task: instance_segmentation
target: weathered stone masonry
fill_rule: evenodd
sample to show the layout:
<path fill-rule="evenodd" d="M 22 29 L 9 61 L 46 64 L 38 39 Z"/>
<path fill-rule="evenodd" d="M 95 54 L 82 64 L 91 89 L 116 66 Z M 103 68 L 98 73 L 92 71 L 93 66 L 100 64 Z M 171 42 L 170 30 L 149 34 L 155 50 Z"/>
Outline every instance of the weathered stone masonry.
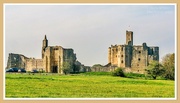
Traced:
<path fill-rule="evenodd" d="M 43 41 L 42 50 L 42 59 L 38 59 L 25 57 L 25 56 L 20 54 L 16 54 L 10 53 L 8 59 L 7 67 L 6 68 L 16 67 L 20 68 L 24 68 L 28 71 L 30 71 L 34 69 L 40 70 L 44 70 L 45 72 L 54 73 L 63 73 L 61 68 L 62 68 L 64 62 L 68 62 L 71 66 L 75 63 L 76 59 L 76 53 L 75 55 L 73 49 L 66 49 L 60 46 L 48 46 L 48 41 L 46 35 Z"/>
<path fill-rule="evenodd" d="M 131 31 L 126 31 L 126 43 L 121 45 L 110 45 L 112 46 L 108 48 L 108 63 L 106 66 L 99 68 L 93 68 L 89 69 L 89 67 L 82 71 L 93 71 L 97 72 L 100 71 L 104 71 L 108 72 L 110 71 L 114 71 L 116 67 L 121 67 L 126 68 L 125 71 L 128 72 L 144 73 L 145 68 L 147 67 L 152 60 L 156 60 L 159 61 L 159 47 L 155 46 L 153 47 L 147 46 L 146 42 L 141 44 L 143 45 L 134 45 L 133 42 L 133 32 Z M 62 69 L 61 69 L 64 62 L 68 62 L 71 65 L 75 64 L 76 60 L 76 53 L 75 55 L 73 49 L 66 49 L 60 46 L 48 46 L 48 41 L 46 36 L 45 36 L 42 44 L 42 57 L 41 59 L 29 58 L 23 55 L 10 53 L 8 59 L 7 68 L 13 67 L 24 68 L 28 71 L 30 71 L 34 69 L 44 70 L 45 72 L 56 73 L 62 73 Z M 80 65 L 82 66 L 80 67 L 86 67 L 84 66 Z"/>
<path fill-rule="evenodd" d="M 126 44 L 120 45 L 110 45 L 112 46 L 108 48 L 108 63 L 112 66 L 114 66 L 126 68 L 126 72 L 127 71 L 131 72 L 144 73 L 144 70 L 148 65 L 150 61 L 155 60 L 159 61 L 159 47 L 156 46 L 152 47 L 148 47 L 146 43 L 144 43 L 141 45 L 133 45 L 133 32 L 131 31 L 126 31 Z"/>

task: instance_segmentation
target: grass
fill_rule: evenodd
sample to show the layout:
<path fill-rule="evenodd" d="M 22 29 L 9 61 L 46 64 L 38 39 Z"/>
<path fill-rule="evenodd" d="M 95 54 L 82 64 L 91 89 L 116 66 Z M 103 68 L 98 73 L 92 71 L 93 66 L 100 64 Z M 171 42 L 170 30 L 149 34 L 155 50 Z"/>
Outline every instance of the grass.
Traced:
<path fill-rule="evenodd" d="M 126 78 L 116 77 L 110 76 L 110 74 L 103 72 L 99 73 L 91 72 L 86 72 L 88 73 L 84 73 L 69 75 L 42 75 L 34 74 L 36 75 L 20 74 L 6 74 L 6 86 L 5 88 L 6 98 L 139 98 L 143 97 L 150 98 L 173 98 L 174 96 L 174 81 L 166 80 L 152 80 L 138 79 Z"/>

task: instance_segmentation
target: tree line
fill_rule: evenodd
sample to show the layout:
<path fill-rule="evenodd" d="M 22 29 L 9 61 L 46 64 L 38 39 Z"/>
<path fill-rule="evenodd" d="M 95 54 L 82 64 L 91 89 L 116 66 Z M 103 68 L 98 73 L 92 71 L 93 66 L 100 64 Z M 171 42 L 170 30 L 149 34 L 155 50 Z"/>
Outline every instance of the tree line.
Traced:
<path fill-rule="evenodd" d="M 154 61 L 150 62 L 150 63 L 146 69 L 145 70 L 147 75 L 153 78 L 154 79 L 155 79 L 159 76 L 161 76 L 167 79 L 174 80 L 175 80 L 175 54 L 173 53 L 171 54 L 167 54 L 162 58 L 162 62 Z"/>
<path fill-rule="evenodd" d="M 145 70 L 145 76 L 148 77 L 155 79 L 157 79 L 158 76 L 159 78 L 159 76 L 164 78 L 167 79 L 171 80 L 175 80 L 175 54 L 173 53 L 171 54 L 167 54 L 163 57 L 161 62 L 153 60 L 154 61 L 151 61 Z M 65 61 L 62 67 L 62 69 L 65 75 L 68 74 L 73 71 L 73 73 L 79 72 L 80 68 L 81 68 L 80 65 L 74 64 L 75 65 L 70 65 L 70 63 L 66 62 Z M 117 68 L 112 74 L 112 75 L 117 76 L 125 77 L 124 73 L 123 68 L 119 67 L 121 68 Z M 93 66 L 97 67 L 101 66 L 103 66 L 99 64 Z"/>
<path fill-rule="evenodd" d="M 157 79 L 157 77 L 160 77 L 171 80 L 175 80 L 175 54 L 173 53 L 171 54 L 167 54 L 163 57 L 161 62 L 153 60 L 154 61 L 151 61 L 145 70 L 145 77 L 149 77 L 155 79 Z M 126 76 L 123 70 L 125 68 L 118 67 L 113 73 L 112 71 L 112 75 L 115 76 L 125 77 Z"/>

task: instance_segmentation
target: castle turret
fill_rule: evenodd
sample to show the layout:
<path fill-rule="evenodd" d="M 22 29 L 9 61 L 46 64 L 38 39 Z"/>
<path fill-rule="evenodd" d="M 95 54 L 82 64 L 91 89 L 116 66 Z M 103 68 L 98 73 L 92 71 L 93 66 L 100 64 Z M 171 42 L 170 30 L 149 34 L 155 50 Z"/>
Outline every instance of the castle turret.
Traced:
<path fill-rule="evenodd" d="M 42 59 L 44 56 L 45 48 L 48 47 L 48 41 L 46 35 L 45 36 L 43 41 L 42 50 Z"/>
<path fill-rule="evenodd" d="M 108 50 L 108 63 L 111 63 L 111 47 L 109 47 Z"/>
<path fill-rule="evenodd" d="M 131 31 L 126 31 L 126 45 L 131 45 L 132 47 L 133 43 L 133 32 Z"/>

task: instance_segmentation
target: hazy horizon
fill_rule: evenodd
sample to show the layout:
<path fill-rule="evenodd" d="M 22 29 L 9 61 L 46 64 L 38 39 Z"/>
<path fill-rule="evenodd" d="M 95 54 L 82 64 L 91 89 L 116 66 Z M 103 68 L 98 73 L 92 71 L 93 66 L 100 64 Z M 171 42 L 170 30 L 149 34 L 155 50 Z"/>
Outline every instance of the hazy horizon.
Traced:
<path fill-rule="evenodd" d="M 4 18 L 5 26 L 5 63 L 7 63 L 8 55 L 9 53 L 13 53 L 22 54 L 25 56 L 40 59 L 41 57 L 42 39 L 43 41 L 45 34 L 47 37 L 49 46 L 61 46 L 64 48 L 72 48 L 76 54 L 77 60 L 83 64 L 89 66 L 96 64 L 100 64 L 104 65 L 108 63 L 108 47 L 116 44 L 118 45 L 125 44 L 126 36 L 126 30 L 133 31 L 133 45 L 142 45 L 142 43 L 146 42 L 148 46 L 159 46 L 160 61 L 163 56 L 169 53 L 175 53 L 175 5 L 20 5 L 16 5 L 5 5 L 5 20 Z"/>

